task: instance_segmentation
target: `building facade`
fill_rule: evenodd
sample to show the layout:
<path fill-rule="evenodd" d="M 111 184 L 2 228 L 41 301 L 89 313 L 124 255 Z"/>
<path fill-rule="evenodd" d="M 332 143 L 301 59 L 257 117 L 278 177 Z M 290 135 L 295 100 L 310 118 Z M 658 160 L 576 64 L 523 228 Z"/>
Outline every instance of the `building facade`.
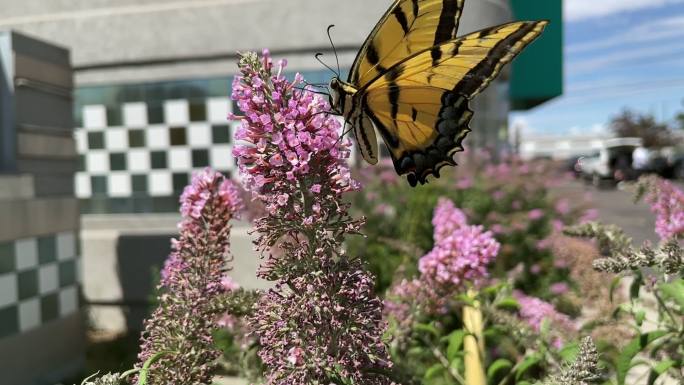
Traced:
<path fill-rule="evenodd" d="M 1 0 L 0 28 L 11 28 L 71 48 L 75 77 L 74 106 L 75 136 L 79 158 L 74 187 L 83 211 L 82 230 L 85 299 L 97 327 L 120 329 L 135 327 L 146 310 L 149 268 L 160 264 L 168 249 L 168 237 L 175 232 L 177 198 L 193 172 L 209 165 L 232 176 L 236 165 L 231 156 L 233 123 L 227 121 L 227 114 L 235 109 L 229 99 L 238 51 L 270 49 L 275 58 L 288 58 L 290 72 L 302 72 L 309 82 L 328 82 L 332 74 L 312 57 L 319 51 L 330 65 L 335 61 L 325 30 L 330 23 L 336 25 L 332 32 L 342 68 L 349 68 L 362 42 L 391 2 L 358 0 L 79 0 L 59 2 Z M 466 146 L 498 148 L 507 142 L 507 118 L 511 103 L 508 72 L 474 101 L 476 116 Z M 460 28 L 462 34 L 515 19 L 509 0 L 467 0 Z M 258 260 L 253 256 L 245 228 L 238 229 L 234 249 L 239 280 L 248 287 L 264 285 L 253 278 Z M 146 237 L 154 241 L 135 243 Z M 138 273 L 148 278 L 131 278 Z"/>
<path fill-rule="evenodd" d="M 0 31 L 0 164 L 0 303 L 0 382 L 4 385 L 51 384 L 79 371 L 85 359 L 85 326 L 80 304 L 80 257 L 79 238 L 80 216 L 78 202 L 74 195 L 73 181 L 77 162 L 73 132 L 71 89 L 72 77 L 68 50 L 9 31 Z"/>

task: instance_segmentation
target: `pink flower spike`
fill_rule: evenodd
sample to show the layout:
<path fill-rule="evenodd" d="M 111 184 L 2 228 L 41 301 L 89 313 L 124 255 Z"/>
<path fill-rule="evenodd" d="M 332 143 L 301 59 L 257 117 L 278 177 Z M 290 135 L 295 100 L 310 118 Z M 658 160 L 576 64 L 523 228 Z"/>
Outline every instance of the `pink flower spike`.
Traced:
<path fill-rule="evenodd" d="M 544 217 L 545 214 L 543 210 L 538 208 L 537 208 L 528 212 L 528 218 L 531 220 L 538 220 Z"/>
<path fill-rule="evenodd" d="M 258 355 L 264 365 L 264 384 L 269 385 L 329 384 L 331 372 L 344 383 L 390 385 L 391 381 L 381 374 L 392 364 L 382 338 L 386 328 L 382 318 L 382 302 L 374 293 L 374 282 L 359 259 L 347 256 L 341 242 L 346 234 L 359 233 L 362 222 L 349 215 L 349 204 L 344 194 L 359 185 L 351 176 L 347 160 L 350 154 L 347 141 L 339 140 L 340 124 L 334 116 L 326 114 L 330 107 L 325 99 L 312 92 L 295 88 L 303 82 L 303 77 L 298 73 L 292 83 L 280 74 L 286 62 L 281 60 L 275 70 L 267 51 L 263 59 L 252 53 L 242 54 L 239 63 L 240 79 L 232 94 L 246 116 L 258 116 L 243 123 L 246 138 L 259 145 L 235 144 L 250 149 L 236 151 L 240 176 L 253 198 L 265 207 L 263 216 L 255 220 L 256 247 L 265 259 L 258 271 L 259 276 L 276 284 L 262 294 L 246 324 L 259 345 Z"/>
<path fill-rule="evenodd" d="M 153 355 L 162 351 L 174 351 L 173 358 L 162 358 L 155 364 L 153 385 L 174 383 L 193 384 L 210 383 L 220 352 L 212 342 L 212 333 L 218 321 L 227 322 L 220 315 L 215 303 L 219 297 L 236 288 L 225 274 L 230 244 L 230 220 L 243 208 L 238 192 L 232 181 L 226 179 L 219 173 L 208 168 L 193 175 L 191 184 L 186 187 L 181 197 L 181 221 L 178 226 L 180 233 L 178 238 L 172 241 L 172 251 L 161 270 L 160 293 L 157 299 L 160 305 L 145 322 L 145 329 L 141 338 L 141 349 L 137 366 L 141 367 Z M 194 342 L 187 343 L 190 336 Z"/>

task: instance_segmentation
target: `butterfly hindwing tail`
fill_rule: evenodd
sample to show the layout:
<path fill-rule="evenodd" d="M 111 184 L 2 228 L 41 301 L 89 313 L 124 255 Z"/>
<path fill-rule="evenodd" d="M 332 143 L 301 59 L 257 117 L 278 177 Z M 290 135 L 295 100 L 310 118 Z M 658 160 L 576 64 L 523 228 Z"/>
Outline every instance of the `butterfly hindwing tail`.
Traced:
<path fill-rule="evenodd" d="M 378 160 L 378 144 L 374 126 L 372 122 L 362 109 L 355 110 L 351 120 L 351 124 L 353 128 L 355 137 L 357 142 L 357 146 L 362 157 L 370 164 L 377 164 Z"/>
<path fill-rule="evenodd" d="M 413 187 L 418 183 L 424 184 L 429 174 L 439 178 L 440 168 L 449 165 L 456 165 L 452 155 L 463 150 L 462 142 L 470 130 L 469 125 L 473 115 L 473 111 L 469 107 L 468 99 L 458 94 L 452 92 L 443 94 L 442 105 L 439 112 L 439 117 L 436 123 L 437 136 L 430 146 L 423 150 L 404 153 L 400 159 L 394 160 L 395 169 L 398 174 L 407 174 L 407 180 Z"/>

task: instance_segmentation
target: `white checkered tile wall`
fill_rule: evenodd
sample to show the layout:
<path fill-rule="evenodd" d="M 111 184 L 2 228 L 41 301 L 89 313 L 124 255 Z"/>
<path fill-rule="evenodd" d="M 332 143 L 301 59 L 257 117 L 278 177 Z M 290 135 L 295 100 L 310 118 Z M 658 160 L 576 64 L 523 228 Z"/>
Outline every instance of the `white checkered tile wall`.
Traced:
<path fill-rule="evenodd" d="M 0 243 L 0 338 L 6 336 L 30 330 L 55 319 L 70 315 L 79 310 L 80 259 L 78 255 L 78 236 L 73 232 L 63 232 L 45 236 L 26 238 Z"/>
<path fill-rule="evenodd" d="M 124 198 L 135 196 L 169 197 L 181 191 L 188 182 L 192 172 L 210 166 L 229 175 L 236 166 L 231 154 L 232 123 L 226 119 L 232 107 L 228 97 L 206 98 L 199 103 L 181 99 L 165 101 L 159 111 L 152 110 L 145 102 L 125 103 L 121 107 L 121 125 L 108 124 L 108 109 L 103 105 L 88 105 L 83 107 L 82 114 L 83 127 L 77 129 L 75 134 L 82 165 L 75 179 L 76 197 L 87 199 L 93 197 Z M 150 118 L 150 113 L 158 113 L 164 115 Z"/>

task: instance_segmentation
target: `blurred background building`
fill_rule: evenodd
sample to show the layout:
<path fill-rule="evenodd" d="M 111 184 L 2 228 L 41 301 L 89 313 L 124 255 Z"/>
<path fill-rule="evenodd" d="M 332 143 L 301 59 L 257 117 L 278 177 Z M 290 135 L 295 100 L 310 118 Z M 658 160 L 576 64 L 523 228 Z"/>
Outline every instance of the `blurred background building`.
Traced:
<path fill-rule="evenodd" d="M 80 265 L 79 238 L 80 216 L 78 202 L 74 195 L 73 177 L 76 170 L 77 157 L 73 135 L 72 104 L 72 76 L 68 50 L 38 41 L 14 32 L 0 32 L 0 165 L 0 294 L 0 383 L 8 385 L 50 384 L 78 371 L 84 362 L 85 327 L 79 304 Z"/>
<path fill-rule="evenodd" d="M 229 100 L 238 51 L 269 48 L 276 58 L 288 58 L 290 72 L 301 71 L 310 82 L 328 82 L 332 74 L 313 59 L 314 52 L 323 52 L 328 63 L 335 63 L 325 30 L 330 23 L 336 25 L 332 33 L 343 69 L 349 68 L 362 42 L 391 1 L 335 0 L 120 0 L 24 1 L 0 0 L 0 29 L 15 31 L 69 49 L 73 71 L 72 114 L 76 155 L 69 164 L 78 167 L 67 189 L 62 182 L 71 178 L 72 170 L 52 153 L 53 162 L 41 164 L 36 186 L 59 189 L 56 193 L 79 198 L 81 214 L 80 237 L 83 278 L 83 299 L 92 327 L 115 331 L 138 330 L 149 307 L 154 271 L 158 271 L 169 250 L 169 237 L 175 233 L 177 198 L 193 172 L 209 165 L 234 177 L 235 163 L 231 156 L 233 127 L 226 117 L 234 108 Z M 552 23 L 544 36 L 522 55 L 506 73 L 475 101 L 476 116 L 467 147 L 508 148 L 508 114 L 511 109 L 528 109 L 562 94 L 562 2 L 558 0 L 469 0 L 460 27 L 461 34 L 517 19 L 550 19 Z M 258 260 L 253 254 L 245 226 L 235 229 L 236 280 L 249 287 L 264 285 L 253 277 Z M 47 104 L 26 105 L 28 115 L 47 117 L 55 112 Z M 11 149 L 14 138 L 4 143 L 3 154 Z M 54 144 L 45 142 L 45 151 L 58 151 Z M 55 236 L 70 239 L 61 227 Z M 39 71 L 52 72 L 58 68 L 47 66 Z M 0 56 L 8 56 L 10 51 L 0 51 Z M 17 63 L 19 69 L 29 64 Z"/>

